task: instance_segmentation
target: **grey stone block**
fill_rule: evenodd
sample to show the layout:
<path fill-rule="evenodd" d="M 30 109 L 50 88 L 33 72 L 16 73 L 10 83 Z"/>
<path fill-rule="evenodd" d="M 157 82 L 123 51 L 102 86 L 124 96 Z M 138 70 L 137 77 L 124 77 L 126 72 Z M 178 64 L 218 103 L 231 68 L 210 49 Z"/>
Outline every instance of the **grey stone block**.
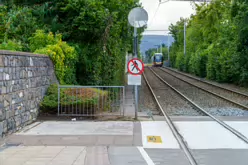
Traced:
<path fill-rule="evenodd" d="M 5 120 L 1 123 L 3 123 L 3 133 L 6 133 L 7 131 L 7 120 Z"/>
<path fill-rule="evenodd" d="M 3 72 L 0 72 L 0 81 L 4 80 L 3 79 Z"/>
<path fill-rule="evenodd" d="M 8 101 L 8 103 L 11 103 L 12 99 L 12 95 L 8 94 L 7 94 L 5 95 L 4 96 L 4 100 Z M 14 95 L 14 94 L 13 93 L 13 95 Z"/>
<path fill-rule="evenodd" d="M 0 66 L 3 67 L 4 65 L 4 58 L 5 56 L 0 55 Z"/>
<path fill-rule="evenodd" d="M 3 86 L 2 85 L 1 94 L 6 94 L 7 92 L 7 87 Z"/>
<path fill-rule="evenodd" d="M 16 128 L 20 126 L 22 123 L 21 115 L 18 115 L 14 117 L 16 126 Z"/>
<path fill-rule="evenodd" d="M 8 107 L 10 105 L 9 101 L 5 100 L 4 101 L 4 107 Z"/>
<path fill-rule="evenodd" d="M 15 131 L 16 130 L 16 126 L 15 121 L 13 117 L 12 117 L 8 119 L 7 120 L 7 130 L 10 131 Z"/>
<path fill-rule="evenodd" d="M 2 121 L 6 119 L 6 111 L 4 109 L 0 108 L 0 121 Z"/>
<path fill-rule="evenodd" d="M 6 119 L 8 119 L 14 116 L 15 116 L 15 111 L 13 110 L 10 110 L 6 111 Z"/>
<path fill-rule="evenodd" d="M 0 122 L 0 137 L 2 137 L 4 131 L 3 122 Z"/>

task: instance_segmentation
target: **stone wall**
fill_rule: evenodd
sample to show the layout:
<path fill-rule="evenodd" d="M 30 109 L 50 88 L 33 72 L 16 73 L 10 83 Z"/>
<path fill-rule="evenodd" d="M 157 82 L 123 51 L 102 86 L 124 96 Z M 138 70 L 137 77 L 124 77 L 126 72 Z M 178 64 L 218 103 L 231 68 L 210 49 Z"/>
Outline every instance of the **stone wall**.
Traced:
<path fill-rule="evenodd" d="M 48 56 L 21 52 L 17 52 L 1 51 L 0 49 L 0 136 L 5 136 L 7 133 L 11 133 L 36 120 L 38 114 L 39 104 L 45 94 L 47 89 L 51 83 L 57 83 L 57 80 L 54 71 L 53 63 Z"/>

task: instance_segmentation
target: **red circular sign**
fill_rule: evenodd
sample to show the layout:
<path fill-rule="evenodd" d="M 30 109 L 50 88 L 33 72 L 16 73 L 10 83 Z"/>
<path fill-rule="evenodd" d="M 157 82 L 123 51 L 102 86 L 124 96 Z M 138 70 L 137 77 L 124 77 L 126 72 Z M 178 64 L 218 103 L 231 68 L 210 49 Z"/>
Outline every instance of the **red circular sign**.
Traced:
<path fill-rule="evenodd" d="M 134 58 L 130 60 L 127 65 L 128 69 L 128 72 L 133 75 L 141 75 L 144 71 L 144 64 L 141 60 L 137 58 Z"/>

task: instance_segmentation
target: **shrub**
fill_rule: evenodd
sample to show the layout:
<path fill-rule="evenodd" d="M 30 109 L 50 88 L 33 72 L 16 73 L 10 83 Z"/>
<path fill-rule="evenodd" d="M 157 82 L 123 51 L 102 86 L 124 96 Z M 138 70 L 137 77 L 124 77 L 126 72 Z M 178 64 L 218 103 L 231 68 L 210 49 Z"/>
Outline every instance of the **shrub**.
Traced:
<path fill-rule="evenodd" d="M 33 36 L 29 38 L 30 42 L 30 49 L 33 53 L 34 52 L 39 49 L 46 47 L 48 45 L 52 45 L 57 44 L 55 43 L 61 40 L 61 35 L 58 35 L 54 36 L 53 33 L 50 32 L 49 34 L 45 34 L 43 30 L 37 30 L 33 35 Z"/>
<path fill-rule="evenodd" d="M 82 107 L 84 107 L 83 109 L 89 113 L 93 111 L 100 102 L 99 106 L 103 106 L 102 104 L 109 106 L 108 105 L 108 97 L 112 96 L 110 95 L 108 91 L 105 91 L 93 88 L 82 88 L 78 89 L 74 88 L 69 88 L 67 89 L 60 89 L 60 109 L 63 109 L 63 111 L 67 111 L 65 110 L 69 108 L 67 107 L 76 107 L 76 105 L 82 109 Z M 40 104 L 40 108 L 42 113 L 56 114 L 58 109 L 58 86 L 57 84 L 53 84 L 48 88 L 47 93 L 43 100 Z M 83 111 L 82 111 L 81 113 L 87 113 Z M 104 107 L 107 108 L 109 107 Z"/>
<path fill-rule="evenodd" d="M 55 66 L 55 72 L 60 84 L 77 84 L 76 79 L 76 67 L 75 67 L 78 60 L 78 55 L 74 47 L 70 46 L 65 42 L 62 41 L 62 36 L 59 34 L 55 36 L 51 33 L 47 34 L 43 31 L 41 30 L 37 30 L 35 34 L 30 39 L 30 49 L 36 53 L 43 54 L 45 54 L 49 56 L 53 62 Z"/>
<path fill-rule="evenodd" d="M 206 55 L 208 55 L 206 51 L 201 52 L 197 51 L 197 52 L 192 54 L 190 58 L 189 65 L 189 69 L 190 73 L 192 73 L 196 75 L 201 77 L 205 77 L 206 75 L 206 66 L 208 58 L 208 56 Z"/>
<path fill-rule="evenodd" d="M 23 51 L 29 51 L 28 39 L 35 31 L 38 27 L 37 19 L 32 15 L 32 9 L 28 7 L 23 7 L 12 5 L 11 7 L 3 6 L 0 5 L 0 42 L 2 41 L 7 42 L 8 39 L 12 40 L 17 39 L 15 40 L 21 41 Z"/>
<path fill-rule="evenodd" d="M 4 43 L 0 44 L 0 49 L 3 50 L 7 50 L 18 51 L 22 51 L 22 47 L 21 42 L 17 42 L 14 40 L 9 40 L 6 42 L 2 42 Z"/>
<path fill-rule="evenodd" d="M 185 64 L 184 63 L 184 57 L 185 59 L 184 54 L 183 52 L 178 52 L 176 56 L 176 66 L 179 70 L 183 71 L 184 69 Z"/>

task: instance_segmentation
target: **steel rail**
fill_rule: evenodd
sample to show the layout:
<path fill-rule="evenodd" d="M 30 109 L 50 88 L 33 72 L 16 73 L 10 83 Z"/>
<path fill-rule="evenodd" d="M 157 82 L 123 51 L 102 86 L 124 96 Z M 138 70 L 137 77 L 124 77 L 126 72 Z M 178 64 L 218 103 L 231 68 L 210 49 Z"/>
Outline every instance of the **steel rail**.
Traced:
<path fill-rule="evenodd" d="M 173 123 L 169 116 L 166 112 L 167 111 L 164 111 L 157 98 L 156 97 L 156 96 L 149 83 L 145 75 L 145 73 L 143 73 L 143 76 L 156 102 L 160 110 L 163 114 L 167 123 L 176 139 L 181 147 L 186 156 L 189 161 L 191 165 L 197 165 L 197 163 L 195 159 L 187 146 L 185 142 L 182 138 L 182 137 L 177 130 L 176 126 Z"/>
<path fill-rule="evenodd" d="M 237 102 L 231 100 L 225 97 L 213 92 L 209 91 L 208 90 L 201 87 L 185 80 L 177 76 L 172 74 L 165 70 L 161 68 L 159 69 L 162 70 L 164 72 L 165 72 L 170 75 L 182 81 L 195 87 L 208 93 L 220 98 L 224 100 L 232 103 L 233 104 L 246 110 L 248 110 L 248 106 L 241 104 Z"/>
<path fill-rule="evenodd" d="M 186 74 L 175 70 L 167 67 L 162 67 L 164 68 L 176 73 L 177 73 L 184 76 L 198 81 L 212 86 L 223 89 L 223 90 L 227 90 L 227 91 L 235 93 L 243 96 L 248 98 L 248 94 L 247 94 L 237 91 L 230 89 L 214 84 L 210 82 L 204 81 L 200 79 Z"/>
<path fill-rule="evenodd" d="M 180 92 L 167 82 L 163 79 L 156 73 L 150 68 L 149 68 L 160 80 L 166 84 L 177 93 L 180 95 L 194 106 L 199 110 L 201 111 L 211 118 L 215 121 L 219 123 L 220 125 L 224 127 L 232 133 L 242 140 L 246 143 L 248 144 L 248 138 L 233 128 L 231 127 L 227 124 L 221 120 L 220 120 L 214 116 L 209 113 L 198 105 L 191 100 Z"/>

